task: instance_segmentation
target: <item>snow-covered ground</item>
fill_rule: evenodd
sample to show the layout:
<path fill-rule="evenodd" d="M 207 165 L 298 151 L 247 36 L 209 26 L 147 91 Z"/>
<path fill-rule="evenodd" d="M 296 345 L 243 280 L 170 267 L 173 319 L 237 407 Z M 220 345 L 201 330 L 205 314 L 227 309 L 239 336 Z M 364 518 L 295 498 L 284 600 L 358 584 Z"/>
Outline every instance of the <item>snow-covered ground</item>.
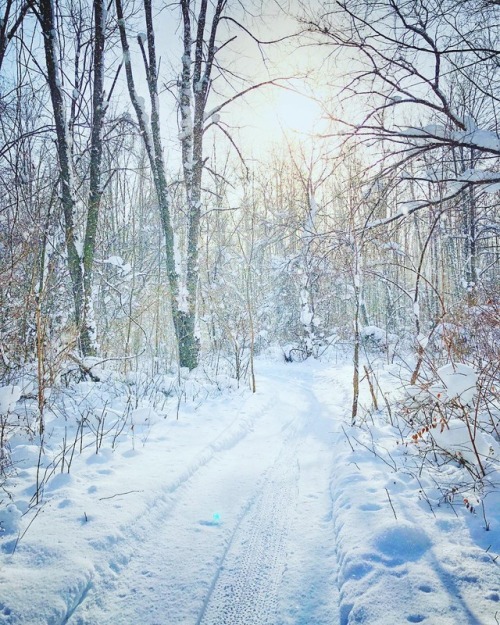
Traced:
<path fill-rule="evenodd" d="M 430 625 L 494 625 L 500 621 L 500 497 L 490 493 L 481 507 L 473 515 L 462 505 L 444 505 L 437 485 L 388 424 L 374 422 L 364 429 L 349 427 L 352 368 L 345 364 L 259 362 L 257 372 L 257 392 L 225 391 L 197 402 L 181 402 L 179 412 L 140 405 L 132 411 L 134 428 L 110 430 L 96 454 L 96 445 L 77 447 L 69 473 L 59 471 L 47 478 L 42 506 L 26 512 L 35 489 L 37 448 L 21 438 L 11 440 L 11 453 L 18 466 L 10 507 L 3 500 L 3 532 L 0 539 L 0 623 L 7 625 L 351 625 L 402 625 L 409 622 Z M 107 404 L 109 429 L 123 407 L 117 399 Z M 60 432 L 61 421 L 51 425 Z"/>

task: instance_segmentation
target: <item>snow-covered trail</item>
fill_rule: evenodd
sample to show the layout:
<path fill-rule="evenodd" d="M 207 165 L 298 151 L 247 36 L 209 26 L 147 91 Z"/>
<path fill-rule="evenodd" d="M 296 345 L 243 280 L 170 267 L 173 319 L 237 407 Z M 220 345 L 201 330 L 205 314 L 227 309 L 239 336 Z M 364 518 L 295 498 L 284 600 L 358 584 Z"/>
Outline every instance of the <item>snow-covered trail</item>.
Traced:
<path fill-rule="evenodd" d="M 0 625 L 403 625 L 408 622 L 429 625 L 498 625 L 500 618 L 500 495 L 492 492 L 485 502 L 488 532 L 483 517 L 456 506 L 444 505 L 435 476 L 424 472 L 418 455 L 400 441 L 383 417 L 362 428 L 349 426 L 351 365 L 308 362 L 293 365 L 259 360 L 257 394 L 225 392 L 198 405 L 187 402 L 178 418 L 158 419 L 153 425 L 137 426 L 114 450 L 108 442 L 98 452 L 86 447 L 74 461 L 71 473 L 55 473 L 45 485 L 45 503 L 13 551 L 14 538 L 8 534 L 0 540 Z M 33 468 L 19 473 L 20 483 L 16 506 L 32 494 Z M 362 400 L 370 402 L 366 388 Z"/>
<path fill-rule="evenodd" d="M 106 556 L 88 588 L 83 589 L 80 600 L 65 622 L 69 625 L 129 625 L 136 622 L 145 625 L 183 624 L 188 625 L 294 625 L 339 623 L 338 598 L 330 487 L 332 465 L 331 424 L 313 391 L 312 374 L 302 369 L 295 379 L 280 368 L 267 373 L 259 388 L 262 404 L 251 425 L 242 435 L 215 446 L 201 463 L 172 489 L 167 480 L 157 502 L 140 520 L 121 530 L 122 539 L 98 540 L 94 546 Z"/>

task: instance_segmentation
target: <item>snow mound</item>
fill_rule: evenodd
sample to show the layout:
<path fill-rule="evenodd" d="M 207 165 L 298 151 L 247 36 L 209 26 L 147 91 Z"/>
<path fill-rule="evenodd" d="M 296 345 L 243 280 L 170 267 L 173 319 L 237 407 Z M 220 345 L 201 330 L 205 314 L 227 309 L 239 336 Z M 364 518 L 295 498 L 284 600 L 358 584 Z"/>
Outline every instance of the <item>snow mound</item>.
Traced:
<path fill-rule="evenodd" d="M 360 329 L 361 340 L 367 345 L 370 345 L 385 349 L 390 345 L 388 344 L 397 342 L 397 336 L 387 332 L 383 329 L 376 326 L 365 326 Z"/>
<path fill-rule="evenodd" d="M 461 363 L 450 363 L 438 369 L 437 373 L 444 385 L 444 391 L 448 399 L 459 399 L 463 405 L 469 404 L 472 400 L 476 393 L 478 376 L 474 369 L 468 365 Z"/>
<path fill-rule="evenodd" d="M 424 531 L 409 523 L 402 523 L 386 526 L 375 535 L 373 543 L 375 548 L 381 552 L 385 556 L 396 559 L 401 562 L 411 561 L 415 561 L 421 558 L 431 547 L 431 542 Z"/>
<path fill-rule="evenodd" d="M 481 459 L 489 457 L 494 455 L 496 445 L 493 437 L 479 431 L 474 432 L 473 428 L 469 429 L 466 424 L 458 419 L 451 419 L 447 424 L 432 430 L 432 438 L 438 446 L 453 455 L 463 459 L 473 465 L 478 465 Z"/>
<path fill-rule="evenodd" d="M 20 521 L 22 514 L 15 504 L 11 503 L 4 508 L 0 508 L 0 536 L 3 534 L 10 534 L 17 533 L 19 530 Z"/>
<path fill-rule="evenodd" d="M 14 466 L 21 468 L 26 468 L 37 465 L 40 455 L 40 451 L 38 447 L 34 445 L 28 445 L 22 444 L 14 447 L 10 454 L 11 461 Z"/>
<path fill-rule="evenodd" d="M 149 407 L 142 407 L 136 409 L 132 411 L 130 415 L 131 423 L 136 426 L 137 425 L 142 425 L 144 426 L 151 425 L 158 422 L 160 419 L 157 413 L 153 408 Z"/>
<path fill-rule="evenodd" d="M 21 394 L 21 388 L 18 386 L 10 386 L 6 386 L 0 387 L 0 414 L 6 414 L 13 411 L 15 407 L 17 402 L 20 398 Z"/>

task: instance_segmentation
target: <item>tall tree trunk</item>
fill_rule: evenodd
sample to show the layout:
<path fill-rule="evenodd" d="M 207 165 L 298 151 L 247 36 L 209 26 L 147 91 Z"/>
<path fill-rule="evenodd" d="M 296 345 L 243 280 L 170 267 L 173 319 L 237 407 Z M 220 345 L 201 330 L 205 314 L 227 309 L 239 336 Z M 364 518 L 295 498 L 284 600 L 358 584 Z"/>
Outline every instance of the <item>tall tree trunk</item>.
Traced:
<path fill-rule="evenodd" d="M 48 82 L 57 136 L 57 151 L 59 163 L 61 190 L 61 201 L 64 215 L 65 237 L 68 259 L 68 265 L 73 294 L 75 313 L 75 321 L 78 329 L 82 327 L 83 315 L 83 270 L 80 256 L 76 247 L 74 222 L 75 214 L 75 202 L 73 194 L 73 175 L 70 143 L 61 78 L 61 73 L 58 59 L 57 30 L 52 0 L 39 0 L 39 19 L 42 27 Z"/>
<path fill-rule="evenodd" d="M 477 303 L 478 277 L 477 272 L 477 244 L 476 203 L 475 193 L 473 188 L 469 188 L 465 193 L 464 222 L 465 220 L 464 237 L 464 249 L 465 279 L 467 291 L 467 300 L 468 306 L 475 306 Z"/>
<path fill-rule="evenodd" d="M 360 291 L 359 286 L 355 286 L 355 304 L 354 327 L 354 341 L 353 364 L 353 395 L 351 415 L 351 423 L 354 427 L 356 423 L 359 403 L 359 385 L 360 381 L 359 370 L 360 348 L 360 331 L 359 324 L 360 302 Z"/>
<path fill-rule="evenodd" d="M 199 243 L 202 200 L 203 144 L 206 108 L 211 82 L 211 76 L 216 50 L 216 36 L 221 17 L 227 0 L 217 0 L 209 34 L 206 40 L 205 33 L 207 18 L 208 0 L 202 0 L 197 18 L 196 38 L 194 40 L 194 59 L 192 75 L 191 66 L 193 40 L 191 25 L 191 13 L 192 9 L 190 0 L 181 0 L 184 30 L 183 35 L 184 52 L 180 95 L 182 127 L 181 141 L 182 147 L 184 183 L 188 208 L 187 251 L 185 286 L 187 295 L 184 308 L 178 312 L 184 331 L 182 347 L 190 369 L 196 366 L 198 361 L 199 343 L 195 333 L 196 310 L 199 275 Z"/>
<path fill-rule="evenodd" d="M 53 0 L 39 0 L 39 17 L 43 34 L 47 74 L 57 136 L 57 150 L 59 163 L 61 187 L 61 200 L 64 214 L 65 232 L 69 271 L 72 285 L 75 313 L 75 320 L 79 336 L 79 347 L 84 356 L 95 354 L 95 332 L 92 303 L 93 271 L 97 227 L 102 194 L 101 181 L 102 157 L 102 131 L 106 108 L 104 102 L 104 55 L 106 8 L 103 0 L 93 0 L 95 29 L 94 34 L 93 82 L 90 160 L 90 185 L 82 257 L 76 247 L 74 183 L 70 133 L 66 113 L 61 77 L 62 71 L 59 65 L 57 39 L 57 28 Z"/>
<path fill-rule="evenodd" d="M 94 41 L 93 94 L 93 110 L 90 157 L 90 185 L 87 216 L 83 253 L 83 317 L 80 332 L 80 342 L 83 355 L 95 355 L 95 328 L 92 297 L 93 285 L 93 269 L 96 241 L 96 237 L 102 194 L 101 178 L 102 152 L 102 131 L 106 110 L 104 102 L 104 54 L 106 11 L 104 0 L 94 0 L 94 20 L 95 24 Z"/>
<path fill-rule="evenodd" d="M 125 22 L 121 0 L 115 0 L 129 94 L 133 106 L 137 117 L 141 134 L 152 172 L 164 237 L 167 275 L 171 297 L 172 316 L 178 349 L 180 366 L 192 369 L 198 364 L 198 350 L 195 335 L 194 314 L 190 314 L 189 305 L 186 301 L 186 294 L 190 290 L 182 288 L 180 270 L 176 263 L 176 254 L 171 216 L 170 201 L 164 163 L 158 105 L 157 66 L 151 0 L 144 0 L 147 32 L 147 41 L 148 53 L 146 54 L 143 38 L 138 37 L 145 65 L 151 106 L 151 133 L 142 101 L 137 94 L 130 59 L 130 51 L 125 26 Z"/>
<path fill-rule="evenodd" d="M 353 364 L 353 395 L 351 415 L 351 424 L 356 426 L 359 404 L 359 395 L 360 377 L 359 373 L 360 367 L 360 344 L 361 340 L 360 331 L 360 310 L 361 288 L 361 271 L 358 245 L 355 241 L 354 248 L 354 282 L 355 300 L 354 323 L 354 341 Z"/>
<path fill-rule="evenodd" d="M 136 92 L 130 61 L 130 55 L 121 0 L 115 0 L 130 98 L 136 113 L 152 171 L 165 239 L 167 272 L 171 296 L 172 315 L 178 349 L 180 366 L 192 369 L 198 365 L 199 344 L 196 334 L 196 308 L 199 276 L 198 272 L 203 160 L 203 139 L 206 107 L 216 49 L 215 43 L 217 30 L 226 0 L 217 1 L 207 42 L 205 36 L 208 0 L 202 0 L 197 18 L 196 38 L 193 42 L 191 23 L 193 11 L 190 0 L 181 0 L 184 44 L 180 90 L 181 140 L 184 183 L 187 201 L 187 232 L 185 274 L 176 263 L 176 254 L 163 155 L 158 106 L 158 76 L 151 0 L 144 0 L 146 23 L 147 55 L 142 35 L 138 37 L 146 71 L 151 107 L 151 134 L 147 123 L 145 112 Z M 192 50 L 194 44 L 194 63 L 192 63 Z"/>

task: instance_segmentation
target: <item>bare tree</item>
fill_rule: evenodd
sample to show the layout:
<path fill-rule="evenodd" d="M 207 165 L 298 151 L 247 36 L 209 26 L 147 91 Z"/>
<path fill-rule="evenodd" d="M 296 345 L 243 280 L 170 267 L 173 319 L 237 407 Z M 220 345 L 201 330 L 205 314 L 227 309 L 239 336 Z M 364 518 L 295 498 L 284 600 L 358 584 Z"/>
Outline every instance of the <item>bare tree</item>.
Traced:
<path fill-rule="evenodd" d="M 96 245 L 96 236 L 103 189 L 102 172 L 103 137 L 102 137 L 104 121 L 107 107 L 104 98 L 104 57 L 106 18 L 106 5 L 105 0 L 93 0 L 94 26 L 93 65 L 92 71 L 93 75 L 92 112 L 89 175 L 89 192 L 83 250 L 82 264 L 83 268 L 83 316 L 80 338 L 82 352 L 86 355 L 93 354 L 95 350 L 95 325 L 93 314 L 92 292 L 93 288 L 93 270 Z"/>
<path fill-rule="evenodd" d="M 1 70 L 9 42 L 12 40 L 21 26 L 24 19 L 30 8 L 30 1 L 20 3 L 15 0 L 6 0 L 5 6 L 2 17 L 0 17 L 0 70 Z"/>
<path fill-rule="evenodd" d="M 90 154 L 89 163 L 89 194 L 85 216 L 85 225 L 82 252 L 78 249 L 76 188 L 71 130 L 75 123 L 75 98 L 74 94 L 69 117 L 65 91 L 63 87 L 63 73 L 58 46 L 57 18 L 52 0 L 40 0 L 37 6 L 33 6 L 41 26 L 44 45 L 47 77 L 57 137 L 57 151 L 60 171 L 61 201 L 64 216 L 65 232 L 69 271 L 71 279 L 75 312 L 75 319 L 79 334 L 79 345 L 83 355 L 95 354 L 95 327 L 92 311 L 92 277 L 98 221 L 102 192 L 101 175 L 102 153 L 102 134 L 106 108 L 104 97 L 104 54 L 106 19 L 106 6 L 104 0 L 93 0 L 94 28 L 92 38 L 92 90 Z M 76 72 L 79 65 L 75 62 Z"/>
<path fill-rule="evenodd" d="M 388 223 L 443 201 L 442 184 L 447 183 L 445 198 L 454 199 L 471 187 L 489 191 L 500 181 L 498 170 L 500 147 L 498 140 L 498 80 L 496 73 L 500 52 L 498 37 L 494 28 L 483 28 L 484 23 L 498 21 L 498 8 L 477 0 L 465 0 L 459 3 L 449 0 L 427 0 L 419 2 L 389 0 L 335 1 L 330 11 L 308 20 L 309 29 L 336 49 L 340 60 L 346 50 L 352 57 L 348 72 L 344 77 L 341 93 L 358 113 L 357 117 L 336 115 L 335 119 L 343 128 L 342 133 L 347 137 L 355 136 L 366 144 L 391 146 L 392 158 L 386 160 L 385 170 L 376 174 L 391 176 L 394 185 L 406 186 L 409 163 L 423 163 L 433 157 L 443 164 L 438 175 L 429 175 L 429 170 L 417 166 L 414 175 L 416 184 L 422 187 L 428 184 L 437 189 L 428 196 L 401 202 L 398 211 L 383 221 Z M 452 167 L 453 150 L 474 150 L 475 169 L 458 172 Z M 468 93 L 481 100 L 481 106 L 464 106 L 457 91 Z"/>
<path fill-rule="evenodd" d="M 38 7 L 38 16 L 42 31 L 44 45 L 47 76 L 57 137 L 57 151 L 60 171 L 61 201 L 64 217 L 66 246 L 68 259 L 68 266 L 72 284 L 75 312 L 75 319 L 78 328 L 82 327 L 83 319 L 83 270 L 76 242 L 75 220 L 76 204 L 74 193 L 74 179 L 71 146 L 67 118 L 67 111 L 65 101 L 65 93 L 62 86 L 62 79 L 57 39 L 57 28 L 56 17 L 52 0 L 40 0 Z"/>
<path fill-rule="evenodd" d="M 219 42 L 221 22 L 226 19 L 239 26 L 237 21 L 225 15 L 228 0 L 218 0 L 213 5 L 207 1 L 179 0 L 182 19 L 182 51 L 178 101 L 181 123 L 180 141 L 181 145 L 183 182 L 186 198 L 186 221 L 184 242 L 180 232 L 174 232 L 171 205 L 165 169 L 159 112 L 158 65 L 156 54 L 155 32 L 151 0 L 143 0 L 147 33 L 138 35 L 138 41 L 142 54 L 146 73 L 151 111 L 151 120 L 146 114 L 143 100 L 137 93 L 134 78 L 124 12 L 121 0 L 115 0 L 118 21 L 126 71 L 128 88 L 152 171 L 165 240 L 166 260 L 173 320 L 178 348 L 180 366 L 192 369 L 198 365 L 199 343 L 195 328 L 199 277 L 199 243 L 202 208 L 202 182 L 205 165 L 204 140 L 206 129 L 219 123 L 219 112 L 236 99 L 263 85 L 275 84 L 273 80 L 254 84 L 212 107 L 208 108 L 215 71 L 222 73 L 223 69 L 216 61 L 216 54 L 234 38 Z M 228 131 L 224 129 L 224 133 L 234 147 L 234 142 Z"/>

